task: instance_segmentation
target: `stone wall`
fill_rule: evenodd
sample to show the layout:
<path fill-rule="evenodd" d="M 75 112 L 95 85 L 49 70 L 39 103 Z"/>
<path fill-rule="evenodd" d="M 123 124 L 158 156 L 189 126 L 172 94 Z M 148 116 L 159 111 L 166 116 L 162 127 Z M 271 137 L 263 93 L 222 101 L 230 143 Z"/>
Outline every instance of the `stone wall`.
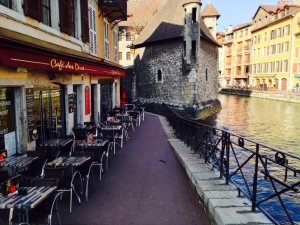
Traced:
<path fill-rule="evenodd" d="M 184 110 L 189 109 L 189 115 L 195 115 L 197 120 L 203 115 L 198 112 L 213 105 L 220 104 L 217 99 L 218 91 L 218 48 L 214 45 L 204 40 L 201 41 L 199 55 L 199 61 L 194 68 L 186 67 L 184 63 L 182 55 L 183 51 L 183 46 L 182 39 L 176 39 L 166 42 L 154 43 L 150 46 L 145 47 L 137 50 L 137 56 L 135 60 L 136 86 L 136 98 L 148 101 L 163 102 L 177 107 Z M 157 80 L 158 69 L 162 71 L 162 81 Z M 192 108 L 194 112 L 190 113 Z M 220 109 L 220 105 L 216 108 Z"/>

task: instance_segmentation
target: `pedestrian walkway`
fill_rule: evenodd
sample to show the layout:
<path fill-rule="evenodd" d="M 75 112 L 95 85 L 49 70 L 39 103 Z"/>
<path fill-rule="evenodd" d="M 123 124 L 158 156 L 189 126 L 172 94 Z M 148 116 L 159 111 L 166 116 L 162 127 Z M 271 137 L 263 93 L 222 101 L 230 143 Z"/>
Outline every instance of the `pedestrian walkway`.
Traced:
<path fill-rule="evenodd" d="M 203 211 L 184 171 L 173 151 L 158 116 L 145 113 L 145 121 L 141 121 L 141 126 L 135 129 L 135 131 L 129 130 L 130 139 L 124 142 L 123 148 L 118 147 L 114 156 L 112 151 L 109 157 L 109 171 L 103 175 L 101 181 L 96 180 L 96 192 L 90 194 L 89 201 L 78 205 L 75 199 L 73 201 L 73 213 L 70 215 L 68 209 L 69 199 L 67 195 L 59 203 L 60 214 L 63 225 L 140 225 L 200 225 L 210 224 L 208 218 Z M 94 178 L 99 178 L 96 174 Z M 54 224 L 58 224 L 55 220 Z"/>

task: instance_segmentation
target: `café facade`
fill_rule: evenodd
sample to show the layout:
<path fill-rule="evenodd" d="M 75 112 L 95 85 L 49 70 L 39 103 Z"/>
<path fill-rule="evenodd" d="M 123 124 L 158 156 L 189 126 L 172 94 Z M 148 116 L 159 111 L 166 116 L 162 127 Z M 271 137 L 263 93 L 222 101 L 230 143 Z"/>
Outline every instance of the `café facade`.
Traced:
<path fill-rule="evenodd" d="M 23 152 L 36 146 L 48 139 L 58 138 L 61 135 L 71 135 L 74 124 L 82 124 L 85 122 L 98 121 L 98 115 L 102 114 L 109 108 L 120 104 L 119 100 L 120 90 L 120 77 L 125 76 L 125 70 L 117 64 L 90 57 L 86 57 L 86 54 L 74 54 L 52 49 L 58 46 L 51 46 L 47 48 L 20 40 L 0 35 L 0 145 L 0 149 L 8 149 L 8 155 Z"/>

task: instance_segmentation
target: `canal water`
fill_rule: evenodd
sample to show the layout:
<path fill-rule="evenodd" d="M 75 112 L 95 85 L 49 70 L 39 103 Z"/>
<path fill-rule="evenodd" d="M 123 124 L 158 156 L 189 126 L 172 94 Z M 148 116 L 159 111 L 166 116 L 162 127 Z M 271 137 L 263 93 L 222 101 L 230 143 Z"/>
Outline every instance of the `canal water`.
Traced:
<path fill-rule="evenodd" d="M 260 98 L 231 95 L 219 94 L 218 98 L 221 102 L 222 108 L 218 113 L 200 122 L 229 132 L 268 146 L 277 149 L 291 153 L 300 157 L 300 104 Z M 300 193 L 290 195 L 286 195 L 289 207 L 292 212 L 292 216 L 296 224 L 300 224 Z M 267 211 L 275 212 L 274 218 L 279 221 L 282 219 L 280 213 L 276 213 L 276 209 L 272 209 L 273 205 L 266 205 Z M 296 188 L 300 188 L 299 184 Z"/>

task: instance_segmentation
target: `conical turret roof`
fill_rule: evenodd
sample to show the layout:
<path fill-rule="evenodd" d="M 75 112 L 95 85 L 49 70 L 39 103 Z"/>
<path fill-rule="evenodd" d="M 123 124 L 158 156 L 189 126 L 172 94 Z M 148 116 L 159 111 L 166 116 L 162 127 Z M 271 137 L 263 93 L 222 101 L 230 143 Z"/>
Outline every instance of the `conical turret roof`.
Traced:
<path fill-rule="evenodd" d="M 202 11 L 201 14 L 202 17 L 211 16 L 216 16 L 217 18 L 217 20 L 220 16 L 220 14 L 216 9 L 211 3 L 208 3 Z"/>

